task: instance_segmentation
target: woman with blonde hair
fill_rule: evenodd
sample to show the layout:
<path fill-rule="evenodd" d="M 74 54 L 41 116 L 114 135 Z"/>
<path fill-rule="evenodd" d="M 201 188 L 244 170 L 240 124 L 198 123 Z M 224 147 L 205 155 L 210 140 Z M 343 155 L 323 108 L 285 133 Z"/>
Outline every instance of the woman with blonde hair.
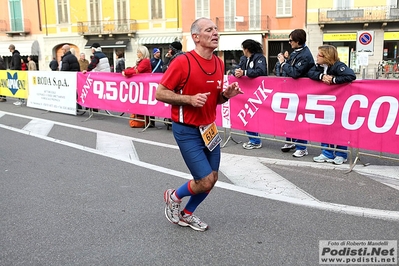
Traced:
<path fill-rule="evenodd" d="M 152 73 L 152 69 L 150 59 L 150 54 L 147 47 L 143 46 L 139 46 L 137 50 L 137 59 L 136 64 L 134 67 L 128 68 L 122 71 L 122 75 L 125 77 L 131 77 L 134 75 L 142 73 Z M 129 123 L 131 127 L 142 127 L 146 126 L 148 122 L 148 118 L 143 115 L 136 114 L 132 114 L 130 118 L 135 118 L 139 120 L 139 121 L 132 119 Z M 154 127 L 155 126 L 155 122 L 154 121 L 150 121 L 150 127 Z M 156 117 L 151 117 L 149 118 L 153 119 Z M 144 121 L 146 122 L 141 122 Z"/>
<path fill-rule="evenodd" d="M 136 74 L 143 73 L 151 73 L 152 71 L 150 59 L 150 54 L 146 46 L 139 46 L 137 50 L 137 58 L 136 64 L 134 67 L 125 69 L 126 70 L 122 71 L 122 75 L 126 77 L 131 77 Z"/>
<path fill-rule="evenodd" d="M 316 61 L 316 65 L 310 69 L 308 73 L 308 77 L 314 80 L 321 81 L 328 85 L 336 84 L 340 84 L 350 82 L 356 79 L 356 76 L 353 70 L 344 63 L 339 60 L 337 49 L 331 45 L 323 45 L 318 47 L 318 52 Z M 340 165 L 347 161 L 347 153 L 343 151 L 336 151 L 322 148 L 322 153 L 318 156 L 313 158 L 313 161 L 318 162 L 329 162 Z M 323 143 L 322 142 L 321 146 L 327 148 L 336 148 L 340 150 L 347 150 L 346 146 Z"/>

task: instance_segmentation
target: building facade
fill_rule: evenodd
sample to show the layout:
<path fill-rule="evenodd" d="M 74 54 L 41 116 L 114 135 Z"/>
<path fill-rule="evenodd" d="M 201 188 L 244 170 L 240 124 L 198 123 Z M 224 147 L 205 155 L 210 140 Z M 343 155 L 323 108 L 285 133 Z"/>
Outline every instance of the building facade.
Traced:
<path fill-rule="evenodd" d="M 38 40 L 42 34 L 40 11 L 40 3 L 35 1 L 27 0 L 8 0 L 0 2 L 0 56 L 3 57 L 7 67 L 9 67 L 9 63 L 11 59 L 11 54 L 8 48 L 10 44 L 13 44 L 20 53 L 23 60 L 27 63 L 27 57 L 31 56 L 36 63 L 41 60 L 41 53 L 40 52 L 41 48 Z"/>
<path fill-rule="evenodd" d="M 358 73 L 366 78 L 375 78 L 376 69 L 378 64 L 383 60 L 393 63 L 398 61 L 399 29 L 399 0 L 327 0 L 323 1 L 313 0 L 308 0 L 307 11 L 307 27 L 309 34 L 309 42 L 308 44 L 313 54 L 317 52 L 317 46 L 324 44 L 330 44 L 336 46 L 339 52 L 340 59 L 347 64 Z"/>
<path fill-rule="evenodd" d="M 224 60 L 227 71 L 237 63 L 242 55 L 241 43 L 246 39 L 253 39 L 260 42 L 263 46 L 265 55 L 267 59 L 269 73 L 272 73 L 273 68 L 277 60 L 277 54 L 284 50 L 291 50 L 288 40 L 288 35 L 293 29 L 300 28 L 305 28 L 306 16 L 306 1 L 278 0 L 269 1 L 263 0 L 243 0 L 239 1 L 233 0 L 195 0 L 193 1 L 182 1 L 182 7 L 184 11 L 182 19 L 183 39 L 185 49 L 190 50 L 194 48 L 194 44 L 191 38 L 190 31 L 190 25 L 196 18 L 205 17 L 212 19 L 216 24 L 219 30 L 220 38 L 217 54 Z"/>
<path fill-rule="evenodd" d="M 76 56 L 83 52 L 88 59 L 91 54 L 90 45 L 96 41 L 101 44 L 103 51 L 108 57 L 112 66 L 116 63 L 115 53 L 119 50 L 125 54 L 126 66 L 133 66 L 137 58 L 136 52 L 138 46 L 143 45 L 147 46 L 151 52 L 154 47 L 161 49 L 162 55 L 166 53 L 171 42 L 182 38 L 181 21 L 181 5 L 180 0 L 149 0 L 145 1 L 125 0 L 36 0 L 5 0 L 0 2 L 0 12 L 2 20 L 0 22 L 0 54 L 9 53 L 8 48 L 9 43 L 15 43 L 16 48 L 20 47 L 31 46 L 31 51 L 24 49 L 24 55 L 36 55 L 40 70 L 49 70 L 48 64 L 55 57 L 59 61 L 62 55 L 61 47 L 65 44 L 69 44 L 74 50 Z"/>

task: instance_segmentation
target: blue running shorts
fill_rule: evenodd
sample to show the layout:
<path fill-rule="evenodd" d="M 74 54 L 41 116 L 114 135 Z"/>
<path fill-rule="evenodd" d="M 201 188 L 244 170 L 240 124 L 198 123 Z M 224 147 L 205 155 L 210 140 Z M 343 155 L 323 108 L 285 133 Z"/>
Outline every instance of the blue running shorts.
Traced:
<path fill-rule="evenodd" d="M 199 128 L 179 123 L 173 122 L 172 126 L 172 130 L 176 141 L 180 149 L 180 151 L 186 164 L 195 180 L 204 178 L 209 175 L 213 171 L 218 171 L 220 163 L 220 145 L 214 148 L 212 152 L 205 146 L 204 142 L 200 133 Z"/>

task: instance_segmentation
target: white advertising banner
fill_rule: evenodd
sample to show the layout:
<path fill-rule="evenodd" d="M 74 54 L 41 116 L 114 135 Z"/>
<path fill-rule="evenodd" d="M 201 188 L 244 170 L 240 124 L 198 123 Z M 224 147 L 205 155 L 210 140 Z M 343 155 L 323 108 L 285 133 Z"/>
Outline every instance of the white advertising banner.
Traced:
<path fill-rule="evenodd" d="M 28 80 L 29 88 L 27 106 L 40 109 L 57 112 L 76 115 L 76 93 L 77 77 L 76 72 L 45 71 L 44 71 L 28 71 Z"/>

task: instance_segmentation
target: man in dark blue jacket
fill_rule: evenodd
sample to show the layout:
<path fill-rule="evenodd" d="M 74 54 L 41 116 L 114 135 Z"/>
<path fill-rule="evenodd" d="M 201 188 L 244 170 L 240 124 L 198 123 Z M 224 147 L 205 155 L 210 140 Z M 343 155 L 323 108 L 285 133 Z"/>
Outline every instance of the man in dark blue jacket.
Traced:
<path fill-rule="evenodd" d="M 285 60 L 284 56 L 280 54 L 278 55 L 278 59 L 281 65 L 281 70 L 286 72 L 286 76 L 291 77 L 295 79 L 301 77 L 307 77 L 308 72 L 315 64 L 313 57 L 309 49 L 306 45 L 306 32 L 302 29 L 296 29 L 290 33 L 289 38 L 289 42 L 291 46 L 294 50 L 291 54 L 289 59 Z M 297 144 L 287 143 L 280 149 L 284 152 L 289 152 L 291 149 L 296 148 L 296 150 L 293 154 L 294 157 L 302 157 L 309 154 L 308 153 L 306 146 L 299 144 L 307 144 L 306 140 L 294 139 Z M 287 141 L 291 141 L 291 138 L 287 138 Z"/>

